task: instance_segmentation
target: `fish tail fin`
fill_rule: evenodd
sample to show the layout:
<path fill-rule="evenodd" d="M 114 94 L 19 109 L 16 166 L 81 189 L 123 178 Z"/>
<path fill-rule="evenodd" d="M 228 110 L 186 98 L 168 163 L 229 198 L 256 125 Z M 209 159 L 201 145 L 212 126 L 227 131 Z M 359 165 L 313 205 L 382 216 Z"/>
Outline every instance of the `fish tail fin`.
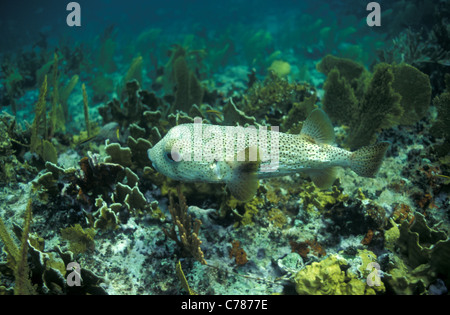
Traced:
<path fill-rule="evenodd" d="M 381 142 L 374 145 L 366 146 L 359 149 L 352 153 L 350 157 L 350 168 L 356 173 L 360 176 L 369 177 L 375 177 L 381 165 L 386 152 L 390 145 L 390 143 L 386 142 Z"/>

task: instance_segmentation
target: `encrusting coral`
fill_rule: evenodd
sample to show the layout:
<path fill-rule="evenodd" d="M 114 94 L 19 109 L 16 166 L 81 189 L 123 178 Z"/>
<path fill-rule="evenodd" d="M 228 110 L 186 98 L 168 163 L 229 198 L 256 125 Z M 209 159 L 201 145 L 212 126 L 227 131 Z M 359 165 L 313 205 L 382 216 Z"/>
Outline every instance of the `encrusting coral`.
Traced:
<path fill-rule="evenodd" d="M 376 294 L 376 291 L 361 280 L 349 270 L 345 271 L 347 263 L 344 259 L 335 256 L 331 256 L 320 262 L 313 262 L 313 263 L 297 273 L 294 278 L 295 286 L 297 293 L 301 295 L 305 294 L 320 295 L 372 295 Z"/>
<path fill-rule="evenodd" d="M 321 212 L 330 207 L 338 203 L 344 202 L 348 200 L 350 196 L 343 194 L 342 189 L 338 189 L 339 185 L 333 185 L 331 191 L 324 191 L 316 187 L 314 183 L 310 182 L 306 182 L 302 185 L 303 189 L 299 195 L 307 211 L 313 212 L 316 209 Z"/>
<path fill-rule="evenodd" d="M 241 248 L 241 245 L 239 241 L 235 240 L 232 243 L 232 247 L 229 251 L 229 258 L 235 258 L 235 263 L 239 266 L 245 265 L 248 261 L 247 256 L 247 254 L 243 248 Z"/>

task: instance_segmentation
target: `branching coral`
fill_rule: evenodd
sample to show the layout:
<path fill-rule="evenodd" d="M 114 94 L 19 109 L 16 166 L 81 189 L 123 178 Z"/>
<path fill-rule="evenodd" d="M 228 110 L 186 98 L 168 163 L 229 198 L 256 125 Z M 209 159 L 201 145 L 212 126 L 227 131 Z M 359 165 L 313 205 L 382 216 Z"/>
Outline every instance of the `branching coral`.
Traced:
<path fill-rule="evenodd" d="M 142 56 L 139 55 L 133 59 L 127 72 L 119 86 L 117 88 L 117 94 L 121 100 L 126 93 L 123 92 L 127 91 L 127 83 L 131 81 L 136 80 L 140 86 L 143 82 L 142 75 L 142 68 L 143 60 Z M 108 82 L 103 82 L 106 83 Z"/>
<path fill-rule="evenodd" d="M 77 287 L 70 287 L 66 279 L 71 270 L 67 270 L 66 266 L 75 260 L 72 252 L 64 252 L 57 246 L 49 251 L 43 251 L 48 246 L 42 238 L 35 234 L 30 232 L 31 216 L 32 208 L 30 199 L 25 211 L 25 217 L 23 229 L 16 225 L 13 226 L 14 234 L 22 242 L 19 249 L 6 229 L 6 227 L 0 217 L 0 240 L 5 243 L 5 247 L 7 254 L 7 261 L 5 265 L 2 261 L 2 280 L 9 275 L 8 269 L 11 271 L 15 279 L 13 289 L 0 285 L 0 292 L 3 294 L 47 294 L 51 295 L 58 294 L 107 294 L 105 290 L 98 285 L 105 280 L 98 277 L 90 271 L 84 268 L 81 269 L 81 286 Z"/>
<path fill-rule="evenodd" d="M 29 274 L 28 258 L 28 241 L 32 216 L 32 204 L 30 199 L 26 208 L 23 229 L 19 237 L 21 242 L 20 248 L 17 247 L 6 228 L 2 219 L 0 217 L 0 238 L 5 245 L 6 252 L 8 253 L 7 263 L 8 267 L 14 271 L 15 282 L 14 293 L 16 295 L 27 295 L 36 293 L 35 287 L 33 287 Z"/>
<path fill-rule="evenodd" d="M 91 130 L 89 122 L 89 113 L 88 108 L 89 110 L 89 104 L 88 97 L 86 89 L 84 82 L 82 85 L 83 101 L 83 106 L 85 121 L 86 129 L 88 137 L 88 139 L 91 135 Z"/>
<path fill-rule="evenodd" d="M 394 78 L 392 71 L 388 65 L 380 63 L 377 67 L 364 95 L 364 97 L 360 104 L 357 119 L 350 124 L 350 133 L 347 140 L 347 144 L 352 148 L 357 148 L 374 142 L 376 133 L 382 128 L 388 128 L 395 124 L 396 119 L 400 118 L 403 113 L 403 110 L 400 105 L 401 96 L 393 90 L 392 85 Z"/>
<path fill-rule="evenodd" d="M 172 63 L 173 78 L 175 81 L 175 100 L 171 108 L 171 112 L 175 112 L 177 110 L 181 110 L 185 112 L 189 112 L 192 105 L 196 104 L 199 107 L 202 103 L 204 90 L 193 71 L 189 69 L 186 59 L 186 52 L 179 46 L 179 51 L 175 51 Z"/>
<path fill-rule="evenodd" d="M 138 81 L 133 80 L 126 83 L 126 88 L 127 98 L 122 104 L 119 100 L 115 98 L 99 108 L 99 113 L 102 117 L 104 123 L 117 122 L 123 130 L 134 123 L 140 125 L 146 125 L 147 122 L 145 112 L 150 111 L 157 111 L 157 109 L 163 105 L 162 101 L 152 93 L 141 89 Z"/>
<path fill-rule="evenodd" d="M 308 84 L 290 83 L 286 80 L 281 78 L 271 70 L 263 82 L 255 82 L 244 96 L 240 109 L 241 109 L 249 116 L 262 117 L 266 117 L 266 123 L 275 126 L 282 126 L 285 133 L 300 122 L 306 119 L 310 112 L 314 109 L 317 98 L 315 89 Z M 262 119 L 258 119 L 258 123 L 262 123 Z"/>
<path fill-rule="evenodd" d="M 329 114 L 331 119 L 339 123 L 349 126 L 349 135 L 346 142 L 347 146 L 354 148 L 373 143 L 377 132 L 384 128 L 389 128 L 395 125 L 412 125 L 424 117 L 430 104 L 431 88 L 428 76 L 408 64 L 390 65 L 382 63 L 376 66 L 373 74 L 369 74 L 362 66 L 350 60 L 328 56 L 318 64 L 317 69 L 328 76 L 324 86 L 325 94 L 323 102 L 325 111 Z"/>
<path fill-rule="evenodd" d="M 249 31 L 245 29 L 240 30 L 244 37 L 242 42 L 245 43 L 244 53 L 248 66 L 253 67 L 258 67 L 263 66 L 263 68 L 267 67 L 266 62 L 268 55 L 273 51 L 274 41 L 273 37 L 271 33 L 263 29 L 255 31 Z"/>
<path fill-rule="evenodd" d="M 392 40 L 392 45 L 391 47 L 379 52 L 379 57 L 382 61 L 392 63 L 407 63 L 419 68 L 421 68 L 427 63 L 446 64 L 450 58 L 450 54 L 448 50 L 440 46 L 445 44 L 447 40 L 439 40 L 438 38 L 442 39 L 442 35 L 443 31 L 439 28 L 436 28 L 430 32 L 426 32 L 424 29 L 416 32 L 409 28 L 402 32 Z"/>
<path fill-rule="evenodd" d="M 202 243 L 199 237 L 199 233 L 202 222 L 197 218 L 192 224 L 192 219 L 188 212 L 188 207 L 185 199 L 181 192 L 181 189 L 178 185 L 177 193 L 178 191 L 178 204 L 175 203 L 171 194 L 170 197 L 169 211 L 172 218 L 172 226 L 169 230 L 165 229 L 163 230 L 166 235 L 177 243 L 178 246 L 186 253 L 192 255 L 195 259 L 203 264 L 207 264 L 200 246 Z"/>
<path fill-rule="evenodd" d="M 45 76 L 44 81 L 41 87 L 38 101 L 36 105 L 35 112 L 35 117 L 31 128 L 30 151 L 36 153 L 45 161 L 56 163 L 57 159 L 57 154 L 56 149 L 51 142 L 47 140 L 48 138 L 48 128 L 46 110 L 46 102 L 45 98 L 47 93 L 47 76 Z"/>
<path fill-rule="evenodd" d="M 178 261 L 176 265 L 176 273 L 181 283 L 182 288 L 186 291 L 187 291 L 189 295 L 197 295 L 195 291 L 191 289 L 189 285 L 185 275 L 182 269 L 180 260 Z"/>
<path fill-rule="evenodd" d="M 59 61 L 57 53 L 54 53 L 53 72 L 52 76 L 53 82 L 53 88 L 51 100 L 51 110 L 49 115 L 50 119 L 49 133 L 49 137 L 53 137 L 56 132 L 60 131 L 65 132 L 65 125 L 66 117 L 64 113 L 64 110 L 60 101 L 59 82 L 59 78 L 58 63 Z"/>
<path fill-rule="evenodd" d="M 108 26 L 104 31 L 100 39 L 100 46 L 99 48 L 96 62 L 105 72 L 110 73 L 114 72 L 118 68 L 114 61 L 114 56 L 116 48 L 116 44 L 115 39 L 116 31 L 113 26 Z"/>
<path fill-rule="evenodd" d="M 15 98 L 22 93 L 21 89 L 22 82 L 24 78 L 20 73 L 17 68 L 12 69 L 11 70 L 12 66 L 6 65 L 2 65 L 2 70 L 6 75 L 6 80 L 5 78 L 6 83 L 5 100 L 3 101 L 9 101 L 11 105 L 11 109 L 13 114 L 15 115 L 17 111 Z"/>
<path fill-rule="evenodd" d="M 448 15 L 450 10 L 448 4 L 445 8 L 445 0 L 439 8 L 435 6 L 433 16 L 427 19 L 434 25 L 428 27 L 421 25 L 420 29 L 409 28 L 401 32 L 398 36 L 393 39 L 390 47 L 378 52 L 380 61 L 397 64 L 402 63 L 408 63 L 429 75 L 432 82 L 434 93 L 441 93 L 445 88 L 443 82 L 444 76 L 447 71 L 450 59 L 450 30 L 448 27 Z"/>
<path fill-rule="evenodd" d="M 441 95 L 434 97 L 433 103 L 436 107 L 438 112 L 437 120 L 433 125 L 430 131 L 436 137 L 445 139 L 442 144 L 435 145 L 435 148 L 439 156 L 444 156 L 450 152 L 450 73 L 445 76 L 446 85 L 446 89 Z"/>

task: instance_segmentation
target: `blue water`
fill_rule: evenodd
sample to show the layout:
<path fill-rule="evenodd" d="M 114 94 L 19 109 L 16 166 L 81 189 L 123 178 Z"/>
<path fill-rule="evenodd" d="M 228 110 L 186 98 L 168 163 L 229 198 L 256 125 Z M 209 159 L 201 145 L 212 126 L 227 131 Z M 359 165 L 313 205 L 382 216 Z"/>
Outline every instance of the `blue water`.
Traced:
<path fill-rule="evenodd" d="M 68 26 L 68 0 L 21 1 L 1 0 L 0 13 L 0 216 L 11 232 L 13 222 L 21 226 L 28 199 L 32 200 L 33 216 L 31 230 L 48 242 L 45 252 L 57 244 L 67 251 L 71 247 L 60 231 L 80 223 L 84 229 L 96 227 L 95 239 L 77 258 L 82 267 L 109 279 L 104 291 L 114 294 L 186 294 L 174 265 L 180 261 L 193 290 L 202 294 L 280 294 L 304 293 L 303 288 L 296 288 L 292 275 L 315 262 L 320 263 L 330 256 L 348 259 L 342 270 L 362 271 L 353 279 L 369 285 L 360 264 L 371 254 L 386 275 L 400 267 L 406 274 L 418 266 L 417 261 L 428 265 L 425 287 L 412 274 L 404 288 L 402 279 L 383 277 L 385 287 L 376 294 L 447 294 L 450 281 L 448 266 L 437 258 L 448 256 L 449 242 L 416 261 L 414 247 L 408 256 L 405 244 L 385 242 L 394 223 L 409 234 L 417 217 L 440 230 L 431 232 L 433 246 L 450 233 L 449 162 L 448 95 L 445 84 L 450 62 L 450 0 L 379 0 L 379 13 L 366 8 L 370 1 L 230 0 L 79 0 L 81 26 Z M 198 259 L 164 233 L 174 223 L 169 204 L 178 184 L 153 170 L 146 150 L 156 144 L 180 119 L 188 121 L 200 113 L 211 124 L 244 124 L 249 121 L 262 125 L 280 124 L 282 132 L 298 133 L 308 114 L 300 111 L 315 106 L 329 111 L 339 148 L 351 149 L 346 141 L 355 129 L 368 144 L 384 141 L 391 143 L 376 178 L 363 178 L 350 170 L 340 171 L 332 193 L 315 189 L 309 177 L 296 174 L 272 182 L 262 180 L 250 206 L 231 199 L 224 186 L 182 184 L 190 216 L 202 220 L 199 236 L 205 260 L 216 269 L 207 269 Z M 406 123 L 401 114 L 381 106 L 399 97 L 392 97 L 394 69 L 418 71 L 394 87 L 418 95 L 423 104 L 416 105 L 415 99 L 401 107 L 414 118 Z M 339 83 L 337 91 L 327 86 L 329 76 L 317 66 L 329 54 L 363 70 L 361 76 L 347 78 L 343 64 L 331 85 Z M 36 119 L 35 108 L 47 75 L 46 116 Z M 14 270 L 4 273 L 0 269 L 0 288 L 14 289 Z M 382 63 L 390 64 L 378 86 L 372 87 L 372 79 Z M 138 80 L 140 93 L 128 92 L 125 80 Z M 60 104 L 63 126 L 49 126 Z M 231 254 L 232 245 L 236 252 L 249 254 L 240 266 Z M 114 204 L 115 215 L 101 216 L 99 209 Z M 105 145 L 106 139 L 126 151 L 116 159 L 117 152 Z M 61 96 L 72 78 L 77 83 L 64 101 Z M 176 76 L 175 60 L 188 70 Z M 130 184 L 134 182 L 133 198 L 125 199 Z M 41 294 L 48 293 L 41 282 L 35 284 Z M 3 244 L 0 238 L 0 264 L 4 263 Z M 64 294 L 71 292 L 65 283 L 59 285 Z M 134 197 L 145 210 L 133 208 Z M 101 228 L 106 219 L 113 229 Z M 347 116 L 343 115 L 332 106 L 340 106 Z M 58 164 L 66 173 L 46 162 Z M 112 160 L 114 166 L 102 162 Z M 52 66 L 57 58 L 58 68 Z"/>
<path fill-rule="evenodd" d="M 274 32 L 283 32 L 283 24 L 294 23 L 300 14 L 310 14 L 317 18 L 337 20 L 337 25 L 342 24 L 340 20 L 353 15 L 357 23 L 366 17 L 365 3 L 360 1 L 350 1 L 343 3 L 339 1 L 286 1 L 256 0 L 240 1 L 236 0 L 226 1 L 204 1 L 200 0 L 182 1 L 146 1 L 130 0 L 126 1 L 86 0 L 77 1 L 81 7 L 81 27 L 69 28 L 66 23 L 67 14 L 66 7 L 70 1 L 53 0 L 39 1 L 17 1 L 5 0 L 0 3 L 0 21 L 2 29 L 2 35 L 0 39 L 0 46 L 3 51 L 29 45 L 41 33 L 48 37 L 56 45 L 58 36 L 68 36 L 74 41 L 79 41 L 95 37 L 107 27 L 113 25 L 118 29 L 121 36 L 128 38 L 135 36 L 144 29 L 158 27 L 169 33 L 191 32 L 200 29 L 216 32 L 224 31 L 232 25 L 241 24 L 248 28 L 261 27 Z M 302 38 L 296 38 L 300 43 Z"/>

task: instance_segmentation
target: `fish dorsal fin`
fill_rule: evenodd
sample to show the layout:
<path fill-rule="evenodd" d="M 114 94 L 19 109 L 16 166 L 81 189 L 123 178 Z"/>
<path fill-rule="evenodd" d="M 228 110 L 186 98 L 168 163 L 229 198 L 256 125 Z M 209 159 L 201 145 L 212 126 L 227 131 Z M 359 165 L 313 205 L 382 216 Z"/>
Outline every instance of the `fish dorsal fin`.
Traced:
<path fill-rule="evenodd" d="M 331 122 L 329 118 L 326 113 L 322 110 L 317 108 L 312 111 L 309 116 L 303 124 L 300 134 L 300 136 L 304 137 L 310 141 L 321 144 L 333 144 L 335 140 L 334 130 Z"/>
<path fill-rule="evenodd" d="M 238 161 L 236 158 L 243 155 L 237 154 L 234 161 L 229 162 L 229 166 L 231 167 L 232 171 L 232 175 L 230 181 L 226 184 L 232 194 L 237 200 L 242 201 L 247 201 L 251 199 L 255 196 L 258 186 L 258 181 L 257 172 L 260 166 L 261 162 L 260 158 L 259 153 L 256 149 L 256 147 L 252 148 L 247 147 L 244 151 L 245 161 Z M 251 161 L 249 158 L 251 150 L 256 150 L 252 152 L 257 152 L 257 156 L 255 161 Z"/>

